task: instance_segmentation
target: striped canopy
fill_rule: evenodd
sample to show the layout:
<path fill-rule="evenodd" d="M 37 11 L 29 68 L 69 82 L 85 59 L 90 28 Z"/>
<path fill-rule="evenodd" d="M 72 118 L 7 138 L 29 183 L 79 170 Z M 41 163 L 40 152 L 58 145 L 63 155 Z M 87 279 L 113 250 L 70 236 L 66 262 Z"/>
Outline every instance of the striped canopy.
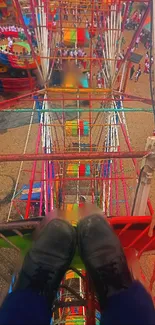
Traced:
<path fill-rule="evenodd" d="M 143 29 L 147 30 L 148 31 L 152 30 L 151 29 L 151 17 L 152 16 L 148 15 L 144 23 Z"/>

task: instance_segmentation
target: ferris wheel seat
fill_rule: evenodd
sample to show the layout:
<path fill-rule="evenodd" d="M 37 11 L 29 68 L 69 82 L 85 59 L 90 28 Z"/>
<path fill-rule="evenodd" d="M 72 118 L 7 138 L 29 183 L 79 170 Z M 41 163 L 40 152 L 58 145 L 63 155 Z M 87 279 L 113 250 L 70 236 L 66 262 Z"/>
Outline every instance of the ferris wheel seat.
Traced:
<path fill-rule="evenodd" d="M 67 169 L 67 175 L 73 177 L 78 177 L 78 173 L 80 178 L 81 177 L 84 176 L 89 177 L 91 173 L 90 168 L 90 164 L 79 164 L 81 165 L 75 164 L 68 164 Z"/>
<path fill-rule="evenodd" d="M 72 204 L 67 204 L 66 208 L 68 212 L 69 211 L 74 211 L 78 209 L 78 204 L 76 203 Z M 76 223 L 75 222 L 71 222 L 73 226 L 76 226 Z"/>
<path fill-rule="evenodd" d="M 89 127 L 89 123 L 86 121 L 79 121 L 79 123 L 76 121 L 66 121 L 65 128 L 66 132 L 66 136 L 78 136 L 80 133 L 80 136 L 88 136 L 89 134 L 90 129 Z"/>
<path fill-rule="evenodd" d="M 79 169 L 79 176 L 88 176 L 89 178 L 90 174 L 90 165 L 88 164 L 80 164 Z"/>
<path fill-rule="evenodd" d="M 66 136 L 71 136 L 72 134 L 72 125 L 71 121 L 67 121 L 65 125 Z"/>
<path fill-rule="evenodd" d="M 78 125 L 77 121 L 72 121 L 72 134 L 73 136 L 77 136 L 78 134 Z"/>
<path fill-rule="evenodd" d="M 86 121 L 84 121 L 84 135 L 87 136 L 89 135 L 89 123 Z"/>
<path fill-rule="evenodd" d="M 75 44 L 76 41 L 77 43 L 77 45 L 80 46 L 88 46 L 90 38 L 88 33 L 85 28 L 76 28 L 78 29 L 70 28 L 64 28 L 63 30 L 64 34 L 64 38 L 63 40 L 65 45 L 71 46 Z"/>
<path fill-rule="evenodd" d="M 65 321 L 67 325 L 76 325 L 74 324 L 84 325 L 85 323 L 85 317 L 81 315 L 80 317 L 79 312 L 80 308 L 81 308 L 82 311 L 81 314 L 83 313 L 83 309 L 82 307 L 72 307 L 70 308 L 71 316 L 67 316 L 66 319 L 66 321 Z M 77 313 L 76 311 L 77 309 Z M 74 316 L 74 320 L 73 318 Z"/>
<path fill-rule="evenodd" d="M 85 176 L 85 165 L 84 164 L 80 164 L 79 169 L 79 176 Z"/>
<path fill-rule="evenodd" d="M 80 120 L 79 123 L 79 130 L 81 137 L 84 133 L 84 122 Z"/>
<path fill-rule="evenodd" d="M 85 169 L 85 176 L 88 176 L 89 177 L 91 173 L 90 170 L 90 165 L 88 164 L 86 164 Z"/>
<path fill-rule="evenodd" d="M 67 175 L 73 177 L 77 177 L 78 175 L 78 164 L 68 164 L 67 171 Z"/>
<path fill-rule="evenodd" d="M 65 127 L 66 132 L 66 136 L 77 136 L 78 134 L 78 125 L 77 121 L 67 121 Z"/>

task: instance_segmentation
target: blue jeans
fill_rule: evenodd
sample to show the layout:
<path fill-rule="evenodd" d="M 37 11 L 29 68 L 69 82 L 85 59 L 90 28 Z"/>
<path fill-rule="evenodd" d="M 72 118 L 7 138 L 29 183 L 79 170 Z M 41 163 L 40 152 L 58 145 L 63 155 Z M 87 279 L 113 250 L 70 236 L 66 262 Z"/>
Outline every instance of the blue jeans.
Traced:
<path fill-rule="evenodd" d="M 152 300 L 150 296 L 142 285 L 137 281 L 135 281 L 128 290 L 119 293 L 111 297 L 108 301 L 102 316 L 101 324 L 108 325 L 155 325 L 155 311 Z M 30 290 L 22 291 L 16 291 L 8 295 L 5 300 L 0 310 L 0 325 L 10 325 L 14 324 L 19 325 L 49 325 L 51 321 L 51 312 L 49 308 L 45 298 Z"/>

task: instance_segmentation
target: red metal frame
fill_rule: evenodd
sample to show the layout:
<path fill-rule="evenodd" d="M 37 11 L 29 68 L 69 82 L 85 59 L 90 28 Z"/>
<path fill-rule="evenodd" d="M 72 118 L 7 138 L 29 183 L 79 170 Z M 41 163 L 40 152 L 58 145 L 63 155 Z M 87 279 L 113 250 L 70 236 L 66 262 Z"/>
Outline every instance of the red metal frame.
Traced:
<path fill-rule="evenodd" d="M 130 152 L 94 152 L 84 153 L 86 152 L 78 153 L 62 153 L 42 154 L 41 153 L 35 154 L 16 154 L 0 155 L 0 162 L 22 161 L 50 161 L 48 160 L 56 161 L 54 160 L 65 161 L 86 160 L 90 160 L 115 159 L 123 158 L 124 159 L 128 159 L 132 158 L 133 159 L 138 158 L 142 158 L 147 155 L 152 153 L 151 152 L 141 151 L 132 152 L 128 151 Z"/>
<path fill-rule="evenodd" d="M 114 229 L 120 240 L 124 248 L 129 249 L 129 248 L 133 248 L 137 250 L 138 252 L 138 257 L 140 257 L 144 251 L 154 249 L 154 242 L 153 244 L 155 237 L 155 229 L 153 230 L 153 234 L 150 238 L 149 231 L 152 220 L 151 216 L 130 217 L 132 216 L 129 217 L 117 217 L 108 219 L 111 225 Z"/>

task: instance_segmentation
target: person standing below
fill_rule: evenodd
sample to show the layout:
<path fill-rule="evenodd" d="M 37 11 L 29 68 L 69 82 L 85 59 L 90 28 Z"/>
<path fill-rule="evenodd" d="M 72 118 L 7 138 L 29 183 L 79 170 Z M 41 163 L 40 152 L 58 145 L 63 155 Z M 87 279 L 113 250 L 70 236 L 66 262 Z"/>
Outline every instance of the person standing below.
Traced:
<path fill-rule="evenodd" d="M 26 54 L 26 50 L 25 47 L 23 47 L 22 52 L 23 56 L 27 55 Z"/>
<path fill-rule="evenodd" d="M 92 77 L 92 87 L 95 88 L 96 88 L 96 74 L 94 73 Z"/>
<path fill-rule="evenodd" d="M 10 37 L 10 40 L 8 42 L 8 47 L 11 52 L 13 51 L 13 41 Z"/>
<path fill-rule="evenodd" d="M 64 9 L 64 20 L 66 20 L 67 22 L 68 18 L 68 11 L 66 7 Z"/>
<path fill-rule="evenodd" d="M 135 48 L 138 49 L 138 47 L 140 40 L 140 36 L 138 36 L 135 43 Z"/>
<path fill-rule="evenodd" d="M 97 74 L 96 78 L 97 82 L 97 87 L 100 88 L 102 87 L 102 83 L 100 70 Z"/>
<path fill-rule="evenodd" d="M 147 61 L 145 62 L 144 73 L 149 74 L 150 70 L 150 65 L 149 61 Z"/>
<path fill-rule="evenodd" d="M 89 22 L 88 19 L 86 19 L 85 26 L 86 30 L 89 26 Z"/>
<path fill-rule="evenodd" d="M 95 49 L 93 52 L 93 56 L 92 65 L 95 66 L 96 64 L 96 59 L 97 57 Z"/>
<path fill-rule="evenodd" d="M 135 76 L 135 82 L 137 82 L 138 81 L 140 76 L 141 76 L 141 69 L 139 67 L 138 69 Z"/>
<path fill-rule="evenodd" d="M 131 81 L 135 72 L 135 66 L 133 64 L 130 70 L 130 79 Z"/>
<path fill-rule="evenodd" d="M 90 80 L 90 72 L 88 70 L 87 73 L 86 73 L 88 81 Z"/>
<path fill-rule="evenodd" d="M 72 12 L 73 18 L 74 22 L 76 19 L 76 12 L 74 7 Z"/>
<path fill-rule="evenodd" d="M 141 11 L 138 15 L 137 19 L 137 23 L 140 24 L 142 16 L 142 15 Z"/>
<path fill-rule="evenodd" d="M 145 62 L 149 60 L 149 52 L 147 50 L 145 57 Z"/>
<path fill-rule="evenodd" d="M 8 37 L 8 45 L 11 40 L 11 37 Z"/>
<path fill-rule="evenodd" d="M 102 88 L 104 88 L 104 76 L 102 71 L 101 76 Z"/>

